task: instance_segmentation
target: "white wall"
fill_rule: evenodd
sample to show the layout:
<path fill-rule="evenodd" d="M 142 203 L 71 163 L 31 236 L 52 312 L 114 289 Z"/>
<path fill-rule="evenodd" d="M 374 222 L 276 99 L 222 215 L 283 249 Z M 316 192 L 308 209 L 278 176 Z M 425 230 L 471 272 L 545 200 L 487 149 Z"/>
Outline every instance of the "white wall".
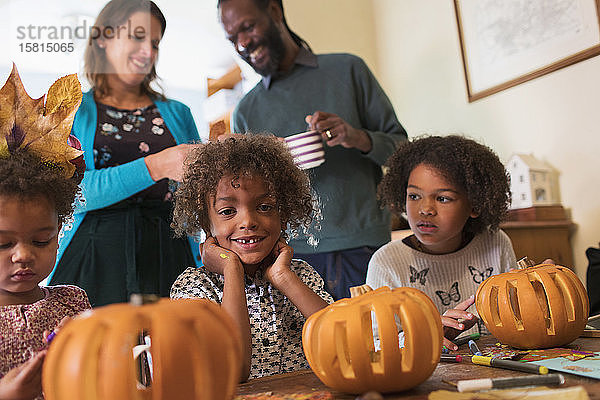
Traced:
<path fill-rule="evenodd" d="M 468 104 L 453 1 L 425 0 L 373 0 L 378 51 L 377 65 L 380 79 L 409 135 L 463 133 L 483 142 L 496 150 L 503 160 L 508 159 L 512 152 L 531 153 L 549 162 L 561 172 L 560 189 L 563 205 L 572 210 L 572 218 L 576 226 L 572 239 L 576 271 L 584 281 L 587 264 L 585 248 L 599 245 L 600 233 L 600 57 L 593 58 Z"/>
<path fill-rule="evenodd" d="M 216 0 L 155 0 L 166 18 L 167 26 L 160 48 L 157 70 L 166 95 L 181 101 L 190 106 L 201 134 L 207 138 L 208 128 L 203 107 L 206 96 L 206 77 L 218 77 L 230 68 L 234 61 L 232 49 L 226 40 L 217 19 Z M 53 27 L 82 26 L 82 20 L 86 19 L 87 29 L 93 24 L 99 11 L 109 0 L 0 0 L 0 34 L 3 39 L 0 43 L 0 85 L 3 85 L 10 72 L 12 62 L 16 63 L 26 88 L 31 96 L 38 97 L 45 93 L 54 80 L 66 74 L 82 72 L 85 40 L 74 40 L 75 51 L 61 53 L 21 52 L 20 44 L 36 41 L 28 38 L 18 39 L 19 27 L 33 25 L 35 34 L 38 26 Z M 79 74 L 85 91 L 90 87 L 81 73 Z M 43 33 L 46 39 L 48 30 Z"/>
<path fill-rule="evenodd" d="M 284 0 L 283 3 L 287 21 L 290 28 L 309 43 L 315 53 L 343 52 L 356 54 L 362 57 L 373 72 L 377 73 L 378 52 L 377 47 L 375 18 L 372 0 Z"/>

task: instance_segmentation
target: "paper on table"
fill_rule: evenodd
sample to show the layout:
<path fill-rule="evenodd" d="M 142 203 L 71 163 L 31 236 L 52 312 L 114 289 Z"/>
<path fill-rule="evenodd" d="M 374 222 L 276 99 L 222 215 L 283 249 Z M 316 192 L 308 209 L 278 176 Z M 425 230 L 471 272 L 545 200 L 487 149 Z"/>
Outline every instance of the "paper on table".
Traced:
<path fill-rule="evenodd" d="M 429 400 L 489 400 L 508 399 L 512 400 L 516 399 L 563 400 L 589 400 L 589 397 L 585 389 L 581 386 L 574 386 L 565 388 L 553 389 L 545 387 L 527 388 L 522 389 L 492 390 L 483 392 L 465 393 L 461 393 L 452 391 L 442 390 L 431 392 L 428 397 Z"/>
<path fill-rule="evenodd" d="M 529 363 L 545 366 L 550 370 L 563 372 L 587 377 L 595 379 L 600 379 L 600 355 L 596 355 L 595 357 L 587 357 L 576 361 L 572 361 L 562 357 L 548 359 L 536 361 L 532 361 Z"/>

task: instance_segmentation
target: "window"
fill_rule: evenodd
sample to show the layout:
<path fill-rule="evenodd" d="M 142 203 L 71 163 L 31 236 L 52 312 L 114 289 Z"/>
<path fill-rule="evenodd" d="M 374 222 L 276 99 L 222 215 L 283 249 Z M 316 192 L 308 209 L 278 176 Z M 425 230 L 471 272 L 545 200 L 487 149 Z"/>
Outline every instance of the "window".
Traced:
<path fill-rule="evenodd" d="M 535 195 L 536 201 L 546 201 L 546 193 L 545 189 L 541 188 L 539 188 L 535 190 Z"/>

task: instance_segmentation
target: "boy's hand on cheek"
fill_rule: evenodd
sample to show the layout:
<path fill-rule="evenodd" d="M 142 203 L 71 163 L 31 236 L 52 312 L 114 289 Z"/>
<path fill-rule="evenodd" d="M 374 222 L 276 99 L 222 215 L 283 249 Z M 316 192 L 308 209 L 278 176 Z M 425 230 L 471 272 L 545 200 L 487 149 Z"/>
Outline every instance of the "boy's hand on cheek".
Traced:
<path fill-rule="evenodd" d="M 475 302 L 474 295 L 464 301 L 456 305 L 454 309 L 447 310 L 441 317 L 444 330 L 444 346 L 454 351 L 456 346 L 451 341 L 462 332 L 467 330 L 474 326 L 477 323 L 478 319 L 475 315 L 467 311 L 466 310 Z"/>
<path fill-rule="evenodd" d="M 239 268 L 243 273 L 243 268 L 240 260 L 237 254 L 229 250 L 220 247 L 214 237 L 208 237 L 204 243 L 200 244 L 200 252 L 203 264 L 208 271 L 222 275 L 225 275 L 225 270 L 229 268 Z"/>
<path fill-rule="evenodd" d="M 265 268 L 265 276 L 278 290 L 288 281 L 289 274 L 293 274 L 290 268 L 293 254 L 293 250 L 283 239 L 279 239 L 275 246 L 273 253 L 275 257 L 275 261 L 270 265 Z"/>

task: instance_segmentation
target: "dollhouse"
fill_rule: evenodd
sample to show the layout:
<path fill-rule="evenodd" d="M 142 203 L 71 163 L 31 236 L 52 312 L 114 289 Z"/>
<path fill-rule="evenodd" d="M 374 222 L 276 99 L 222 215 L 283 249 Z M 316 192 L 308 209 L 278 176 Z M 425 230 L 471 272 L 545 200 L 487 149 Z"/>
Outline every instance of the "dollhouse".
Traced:
<path fill-rule="evenodd" d="M 510 188 L 512 196 L 511 209 L 518 209 L 539 206 L 543 206 L 556 205 L 560 204 L 560 195 L 558 181 L 559 172 L 547 162 L 540 160 L 529 154 L 513 154 L 507 163 L 506 168 L 511 177 L 510 182 Z"/>

